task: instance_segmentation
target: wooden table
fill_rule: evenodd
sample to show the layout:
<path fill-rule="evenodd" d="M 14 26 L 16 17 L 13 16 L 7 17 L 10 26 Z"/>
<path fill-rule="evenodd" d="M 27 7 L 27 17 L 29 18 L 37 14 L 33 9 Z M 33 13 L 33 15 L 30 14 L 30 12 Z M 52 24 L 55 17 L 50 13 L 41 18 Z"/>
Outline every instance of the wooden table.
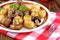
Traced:
<path fill-rule="evenodd" d="M 59 12 L 60 14 L 60 10 L 56 4 L 56 2 L 54 1 L 50 2 L 46 2 L 46 3 L 39 2 L 44 5 L 51 11 L 55 12 Z M 0 40 L 15 40 L 5 35 L 1 34 L 0 35 Z"/>

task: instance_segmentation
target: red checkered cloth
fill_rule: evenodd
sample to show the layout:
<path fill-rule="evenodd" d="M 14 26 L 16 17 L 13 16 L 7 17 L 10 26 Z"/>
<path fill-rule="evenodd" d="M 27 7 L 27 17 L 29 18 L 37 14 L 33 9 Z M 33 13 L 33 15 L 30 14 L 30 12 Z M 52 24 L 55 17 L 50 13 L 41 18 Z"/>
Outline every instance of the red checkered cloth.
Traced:
<path fill-rule="evenodd" d="M 0 29 L 0 33 L 4 34 L 15 39 L 16 40 L 60 40 L 60 14 L 58 12 L 57 14 L 52 12 L 50 13 L 52 13 L 51 18 L 51 22 L 53 22 L 54 26 L 54 30 L 55 31 L 51 32 L 52 30 L 51 29 L 53 28 L 50 28 L 51 26 L 52 25 L 46 26 L 46 28 L 39 29 L 35 31 L 26 33 L 18 33 L 8 32 Z"/>

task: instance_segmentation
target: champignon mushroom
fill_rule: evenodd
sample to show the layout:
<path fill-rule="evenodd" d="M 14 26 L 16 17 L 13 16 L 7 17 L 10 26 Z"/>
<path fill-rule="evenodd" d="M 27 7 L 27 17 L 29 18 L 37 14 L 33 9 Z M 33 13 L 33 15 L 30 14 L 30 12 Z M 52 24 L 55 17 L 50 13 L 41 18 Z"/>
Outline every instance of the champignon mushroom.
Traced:
<path fill-rule="evenodd" d="M 32 18 L 32 21 L 37 25 L 35 26 L 39 26 L 41 21 L 39 17 L 37 16 L 36 16 Z"/>
<path fill-rule="evenodd" d="M 26 11 L 25 10 L 24 15 L 31 15 L 31 11 Z"/>
<path fill-rule="evenodd" d="M 29 15 L 29 11 L 25 11 L 24 14 L 25 15 Z"/>
<path fill-rule="evenodd" d="M 18 30 L 22 27 L 23 21 L 22 17 L 18 16 L 17 16 L 13 19 L 13 23 L 14 24 L 10 25 L 10 28 L 14 30 Z"/>
<path fill-rule="evenodd" d="M 15 25 L 11 24 L 10 27 L 10 29 L 14 30 L 18 30 L 22 27 L 22 23 L 21 25 Z"/>
<path fill-rule="evenodd" d="M 21 11 L 17 10 L 15 12 L 15 16 L 19 15 L 19 16 L 23 17 L 23 13 Z"/>
<path fill-rule="evenodd" d="M 8 27 L 11 22 L 11 19 L 7 17 L 4 17 L 1 22 L 5 27 Z"/>
<path fill-rule="evenodd" d="M 8 13 L 7 15 L 10 19 L 13 15 L 14 11 L 12 10 L 8 10 Z"/>

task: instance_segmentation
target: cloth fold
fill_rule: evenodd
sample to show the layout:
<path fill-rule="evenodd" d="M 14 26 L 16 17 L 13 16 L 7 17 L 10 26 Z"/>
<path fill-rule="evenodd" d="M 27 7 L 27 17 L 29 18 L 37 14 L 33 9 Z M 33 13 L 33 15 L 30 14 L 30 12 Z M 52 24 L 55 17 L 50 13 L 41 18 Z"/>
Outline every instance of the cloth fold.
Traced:
<path fill-rule="evenodd" d="M 14 38 L 15 40 L 60 40 L 60 14 L 58 13 L 51 12 L 52 15 L 51 15 L 51 21 L 50 22 L 53 22 L 54 25 L 54 31 L 53 32 L 51 32 L 52 30 L 50 30 L 51 28 L 50 28 L 52 25 L 46 26 L 45 28 L 42 28 L 42 29 L 38 29 L 39 30 L 33 31 L 33 32 L 27 32 L 27 33 L 14 33 L 14 32 L 10 32 L 3 30 L 0 29 L 0 33 L 1 33 L 8 36 Z M 50 30 L 50 31 L 49 30 Z"/>

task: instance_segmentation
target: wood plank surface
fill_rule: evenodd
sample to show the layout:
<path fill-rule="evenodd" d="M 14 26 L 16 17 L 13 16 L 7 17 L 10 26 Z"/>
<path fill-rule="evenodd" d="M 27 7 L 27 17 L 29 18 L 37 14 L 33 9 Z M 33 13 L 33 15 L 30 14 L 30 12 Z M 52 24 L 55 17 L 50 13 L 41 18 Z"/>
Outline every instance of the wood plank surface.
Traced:
<path fill-rule="evenodd" d="M 39 2 L 42 4 L 46 6 L 50 11 L 59 12 L 60 14 L 60 10 L 56 4 L 56 2 L 54 1 L 50 2 L 46 2 L 46 3 Z M 15 40 L 5 35 L 1 34 L 0 35 L 0 40 Z"/>
<path fill-rule="evenodd" d="M 1 34 L 0 35 L 0 40 L 15 40 L 5 35 Z"/>

